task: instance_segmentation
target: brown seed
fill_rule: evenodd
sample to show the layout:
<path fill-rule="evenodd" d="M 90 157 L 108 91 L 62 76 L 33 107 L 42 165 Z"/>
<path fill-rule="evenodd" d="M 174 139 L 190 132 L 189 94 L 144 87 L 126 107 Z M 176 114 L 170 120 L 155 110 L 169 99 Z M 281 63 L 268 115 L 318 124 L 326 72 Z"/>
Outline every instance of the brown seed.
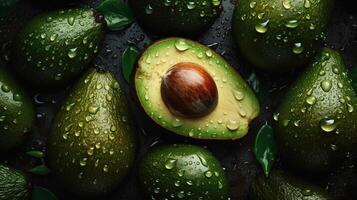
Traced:
<path fill-rule="evenodd" d="M 181 62 L 170 68 L 163 77 L 161 85 L 161 92 L 162 98 L 165 104 L 172 113 L 177 116 L 193 118 L 194 117 L 201 117 L 206 115 L 213 111 L 217 105 L 218 99 L 218 91 L 215 82 L 209 73 L 201 66 L 197 64 L 188 62 Z"/>

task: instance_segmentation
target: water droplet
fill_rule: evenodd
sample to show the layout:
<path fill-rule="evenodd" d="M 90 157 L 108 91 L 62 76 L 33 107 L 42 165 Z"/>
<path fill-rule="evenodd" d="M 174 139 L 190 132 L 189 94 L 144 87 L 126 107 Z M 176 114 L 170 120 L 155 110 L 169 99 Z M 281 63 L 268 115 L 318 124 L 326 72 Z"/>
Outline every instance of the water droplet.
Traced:
<path fill-rule="evenodd" d="M 180 120 L 176 118 L 175 118 L 172 124 L 173 127 L 176 128 L 182 126 L 183 123 L 180 121 L 182 120 Z"/>
<path fill-rule="evenodd" d="M 3 84 L 1 87 L 1 89 L 2 91 L 7 93 L 8 91 L 9 93 L 10 89 L 7 85 Z"/>
<path fill-rule="evenodd" d="M 89 156 L 93 155 L 94 151 L 94 147 L 90 147 L 87 151 L 87 153 Z"/>
<path fill-rule="evenodd" d="M 234 96 L 236 100 L 240 101 L 244 99 L 244 97 L 245 97 L 243 92 L 239 91 L 234 91 Z"/>
<path fill-rule="evenodd" d="M 104 172 L 108 172 L 108 165 L 105 164 L 103 168 L 103 170 Z"/>
<path fill-rule="evenodd" d="M 177 41 L 176 39 L 175 46 L 177 50 L 182 52 L 187 50 L 189 49 L 189 45 L 187 43 L 184 39 L 178 39 Z"/>
<path fill-rule="evenodd" d="M 235 131 L 238 130 L 239 126 L 239 124 L 234 120 L 229 120 L 226 124 L 226 128 L 231 131 Z"/>
<path fill-rule="evenodd" d="M 332 151 L 337 151 L 338 150 L 338 146 L 334 144 L 330 144 L 330 147 Z"/>
<path fill-rule="evenodd" d="M 73 17 L 69 17 L 68 20 L 67 20 L 69 25 L 73 26 L 75 21 L 75 18 Z"/>
<path fill-rule="evenodd" d="M 348 103 L 347 104 L 348 113 L 349 111 L 350 113 L 354 111 L 354 109 L 352 105 Z"/>
<path fill-rule="evenodd" d="M 255 30 L 259 33 L 266 33 L 268 29 L 269 20 L 267 20 L 256 24 L 255 26 Z"/>
<path fill-rule="evenodd" d="M 212 173 L 211 171 L 207 171 L 204 173 L 205 177 L 210 178 L 211 178 L 213 174 Z"/>
<path fill-rule="evenodd" d="M 256 2 L 255 1 L 251 1 L 253 2 L 250 2 L 250 8 L 254 8 L 256 6 Z"/>
<path fill-rule="evenodd" d="M 195 8 L 196 6 L 194 1 L 189 1 L 186 6 L 187 6 L 187 9 L 191 10 Z"/>
<path fill-rule="evenodd" d="M 327 80 L 325 80 L 321 82 L 321 87 L 323 91 L 328 92 L 331 90 L 332 86 L 332 85 L 331 81 Z"/>
<path fill-rule="evenodd" d="M 71 59 L 75 58 L 77 54 L 77 48 L 73 48 L 69 50 L 68 53 L 68 57 Z"/>
<path fill-rule="evenodd" d="M 284 25 L 288 28 L 292 28 L 292 29 L 297 27 L 299 24 L 298 20 L 295 19 L 287 21 L 288 22 Z"/>
<path fill-rule="evenodd" d="M 89 106 L 88 111 L 90 114 L 96 114 L 98 112 L 99 108 L 100 107 L 93 106 Z"/>
<path fill-rule="evenodd" d="M 279 119 L 279 117 L 280 113 L 274 113 L 273 116 L 274 121 L 278 121 Z"/>
<path fill-rule="evenodd" d="M 291 0 L 283 0 L 283 7 L 286 9 L 290 9 L 291 7 Z"/>
<path fill-rule="evenodd" d="M 311 4 L 309 0 L 305 0 L 304 7 L 306 8 L 310 8 L 311 6 Z"/>
<path fill-rule="evenodd" d="M 87 158 L 82 158 L 79 163 L 80 163 L 81 166 L 85 166 L 87 163 Z"/>
<path fill-rule="evenodd" d="M 145 9 L 145 13 L 149 15 L 151 15 L 153 13 L 153 9 L 151 5 L 149 4 L 148 4 Z"/>
<path fill-rule="evenodd" d="M 296 54 L 300 54 L 304 51 L 304 47 L 303 47 L 302 43 L 294 43 L 294 45 L 292 51 L 292 52 Z"/>
<path fill-rule="evenodd" d="M 177 160 L 175 159 L 170 159 L 166 161 L 165 166 L 166 169 L 170 170 L 174 168 L 176 164 Z"/>
<path fill-rule="evenodd" d="M 335 130 L 337 126 L 334 119 L 330 118 L 325 118 L 320 121 L 320 126 L 323 131 L 327 132 L 331 132 Z"/>
<path fill-rule="evenodd" d="M 314 105 L 316 102 L 316 98 L 314 96 L 310 96 L 306 98 L 306 103 L 310 105 Z"/>

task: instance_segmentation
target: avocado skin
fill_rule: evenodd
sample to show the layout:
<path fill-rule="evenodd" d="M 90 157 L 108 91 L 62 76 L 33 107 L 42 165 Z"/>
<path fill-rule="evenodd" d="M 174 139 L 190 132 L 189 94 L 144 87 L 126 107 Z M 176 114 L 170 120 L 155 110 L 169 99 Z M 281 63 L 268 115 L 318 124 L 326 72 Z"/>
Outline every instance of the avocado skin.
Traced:
<path fill-rule="evenodd" d="M 30 185 L 26 177 L 20 172 L 14 169 L 9 167 L 2 164 L 0 164 L 0 200 L 28 200 L 30 196 Z"/>
<path fill-rule="evenodd" d="M 212 154 L 206 150 L 198 146 L 180 144 L 180 145 L 175 144 L 173 145 L 168 145 L 155 147 L 148 152 L 142 160 L 139 166 L 139 178 L 142 190 L 147 196 L 157 200 L 172 199 L 182 199 L 191 200 L 195 199 L 216 200 L 223 199 L 227 200 L 229 196 L 228 185 L 224 172 L 220 164 Z M 168 167 L 172 160 L 176 160 L 171 167 Z M 211 172 L 213 176 L 207 177 L 207 173 Z M 178 194 L 182 194 L 181 198 Z M 171 196 L 173 193 L 174 197 Z"/>
<path fill-rule="evenodd" d="M 112 191 L 117 187 L 128 173 L 133 163 L 135 155 L 136 142 L 133 124 L 126 98 L 118 83 L 112 75 L 108 72 L 98 72 L 93 68 L 80 79 L 71 92 L 54 120 L 53 126 L 48 139 L 48 163 L 52 171 L 69 191 L 79 196 L 86 197 L 91 197 L 106 194 Z"/>
<path fill-rule="evenodd" d="M 357 120 L 357 99 L 346 73 L 345 65 L 340 54 L 336 51 L 330 49 L 324 48 L 314 61 L 301 76 L 291 87 L 282 101 L 277 110 L 278 120 L 274 125 L 275 135 L 281 157 L 293 167 L 300 170 L 312 173 L 322 173 L 329 170 L 343 160 L 348 152 L 354 149 L 357 142 L 357 128 L 355 124 Z M 336 128 L 330 132 L 326 132 L 322 130 L 321 123 L 325 118 L 335 120 Z M 332 86 L 329 92 L 325 92 L 322 88 L 321 83 L 326 80 L 331 82 Z M 309 97 L 315 97 L 316 101 L 311 107 L 307 102 Z"/>
<path fill-rule="evenodd" d="M 164 0 L 129 0 L 129 4 L 133 10 L 134 14 L 141 26 L 142 26 L 147 30 L 155 34 L 163 36 L 182 36 L 191 37 L 196 36 L 208 29 L 219 16 L 222 10 L 221 2 L 217 7 L 210 2 L 212 1 L 199 0 L 187 1 L 189 0 L 177 1 L 172 1 L 170 5 L 167 6 Z M 195 2 L 195 9 L 188 9 L 186 5 L 190 2 Z M 151 6 L 152 10 L 151 14 L 146 13 L 149 5 Z M 201 13 L 205 13 L 205 17 L 200 17 Z M 204 1 L 207 5 L 202 5 Z"/>
<path fill-rule="evenodd" d="M 315 55 L 322 46 L 326 36 L 330 16 L 334 6 L 333 0 L 309 0 L 310 4 L 309 8 L 304 7 L 306 1 L 296 0 L 291 0 L 291 9 L 286 9 L 283 4 L 284 0 L 259 0 L 255 1 L 243 0 L 236 5 L 233 17 L 233 36 L 242 56 L 254 66 L 265 71 L 280 72 L 290 72 L 297 68 L 304 67 Z M 266 33 L 258 33 L 255 28 L 257 24 L 265 22 L 269 20 Z M 304 48 L 303 53 L 296 54 L 292 51 L 295 43 L 301 43 Z M 298 26 L 295 28 L 288 28 L 285 26 L 289 20 L 298 20 Z M 256 2 L 254 8 L 252 2 Z M 260 20 L 259 18 L 263 13 L 263 16 Z M 311 27 L 315 28 L 312 31 Z"/>
<path fill-rule="evenodd" d="M 23 141 L 26 133 L 30 131 L 33 125 L 35 118 L 35 113 L 32 101 L 23 90 L 23 88 L 14 80 L 12 76 L 4 67 L 0 62 L 0 151 L 7 151 L 16 147 L 20 145 Z"/>
<path fill-rule="evenodd" d="M 61 86 L 71 81 L 83 71 L 95 56 L 101 45 L 104 37 L 103 24 L 96 21 L 95 14 L 93 10 L 85 8 L 79 9 L 54 11 L 38 16 L 31 20 L 17 36 L 14 43 L 13 56 L 13 68 L 24 80 L 38 87 L 44 88 Z"/>
<path fill-rule="evenodd" d="M 249 200 L 299 200 L 303 199 L 314 200 L 331 200 L 333 199 L 324 189 L 312 184 L 281 170 L 273 170 L 267 179 L 263 174 L 258 177 L 253 183 L 250 189 L 249 196 Z"/>

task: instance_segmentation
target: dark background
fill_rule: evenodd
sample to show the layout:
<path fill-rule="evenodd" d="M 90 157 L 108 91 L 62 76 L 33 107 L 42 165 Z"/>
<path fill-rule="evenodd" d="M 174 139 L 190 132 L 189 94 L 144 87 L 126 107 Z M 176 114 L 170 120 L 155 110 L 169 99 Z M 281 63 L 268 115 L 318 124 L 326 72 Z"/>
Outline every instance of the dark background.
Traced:
<path fill-rule="evenodd" d="M 117 32 L 108 32 L 103 48 L 92 65 L 112 71 L 116 76 L 128 94 L 136 120 L 137 133 L 139 140 L 138 161 L 150 146 L 165 143 L 192 143 L 207 147 L 221 162 L 225 170 L 231 186 L 231 195 L 233 200 L 241 200 L 246 199 L 250 183 L 261 170 L 254 157 L 252 145 L 255 134 L 265 121 L 271 121 L 272 115 L 277 104 L 286 87 L 297 77 L 299 72 L 287 75 L 258 73 L 260 94 L 257 96 L 264 96 L 261 106 L 261 116 L 252 123 L 250 131 L 246 137 L 237 141 L 199 141 L 181 137 L 161 129 L 146 117 L 135 100 L 135 93 L 123 79 L 121 75 L 121 54 L 129 44 L 134 44 L 141 50 L 158 38 L 145 33 L 135 22 L 127 29 Z M 37 109 L 37 121 L 34 131 L 29 135 L 26 143 L 20 148 L 12 152 L 5 152 L 0 154 L 0 161 L 8 163 L 20 169 L 27 170 L 43 162 L 27 156 L 23 153 L 33 148 L 45 151 L 46 139 L 51 121 L 69 88 L 62 90 L 57 89 L 52 91 L 40 92 L 33 88 L 26 88 L 32 96 Z M 353 1 L 337 0 L 335 9 L 326 45 L 341 51 L 349 70 L 357 64 L 357 8 L 354 10 Z M 55 3 L 44 0 L 23 0 L 11 16 L 0 20 L 0 35 L 1 59 L 10 65 L 11 57 L 10 52 L 12 39 L 16 33 L 29 20 L 35 15 L 44 11 L 68 7 L 88 6 L 94 7 L 99 1 L 89 1 L 77 4 Z M 241 73 L 243 77 L 249 78 L 253 69 L 246 63 L 240 59 L 231 36 L 231 19 L 234 1 L 223 0 L 224 10 L 220 17 L 211 28 L 196 40 L 209 46 L 219 53 Z M 352 152 L 343 164 L 330 174 L 316 177 L 299 174 L 304 178 L 316 183 L 327 189 L 337 200 L 352 200 L 357 199 L 357 171 L 354 164 L 356 159 Z M 138 187 L 136 172 L 137 163 L 135 164 L 131 174 L 124 180 L 122 185 L 111 195 L 99 199 L 136 200 L 144 199 Z M 61 199 L 78 199 L 64 190 L 50 174 L 46 176 L 32 176 L 33 184 L 45 187 L 53 191 Z M 278 161 L 275 166 L 291 170 Z"/>

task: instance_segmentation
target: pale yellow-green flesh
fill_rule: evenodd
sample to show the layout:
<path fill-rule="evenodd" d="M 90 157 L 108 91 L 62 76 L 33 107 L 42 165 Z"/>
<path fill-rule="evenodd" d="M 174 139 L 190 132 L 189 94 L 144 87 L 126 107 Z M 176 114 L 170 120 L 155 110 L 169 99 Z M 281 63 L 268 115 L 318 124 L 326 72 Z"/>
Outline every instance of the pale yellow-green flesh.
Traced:
<path fill-rule="evenodd" d="M 259 103 L 254 94 L 247 84 L 235 70 L 220 56 L 208 48 L 192 41 L 178 38 L 169 38 L 155 43 L 144 52 L 138 63 L 138 67 L 135 78 L 135 85 L 138 98 L 144 110 L 156 123 L 165 128 L 180 135 L 196 138 L 205 139 L 220 139 L 224 140 L 242 138 L 248 131 L 248 126 L 250 121 L 258 115 L 259 111 Z M 160 90 L 162 78 L 168 69 L 180 62 L 192 62 L 203 66 L 208 73 L 213 77 L 217 86 L 219 100 L 216 108 L 209 114 L 200 118 L 186 118 L 173 115 L 167 108 L 162 99 Z M 181 51 L 176 48 L 175 43 L 177 44 L 178 40 L 183 41 L 190 47 L 187 50 Z"/>

